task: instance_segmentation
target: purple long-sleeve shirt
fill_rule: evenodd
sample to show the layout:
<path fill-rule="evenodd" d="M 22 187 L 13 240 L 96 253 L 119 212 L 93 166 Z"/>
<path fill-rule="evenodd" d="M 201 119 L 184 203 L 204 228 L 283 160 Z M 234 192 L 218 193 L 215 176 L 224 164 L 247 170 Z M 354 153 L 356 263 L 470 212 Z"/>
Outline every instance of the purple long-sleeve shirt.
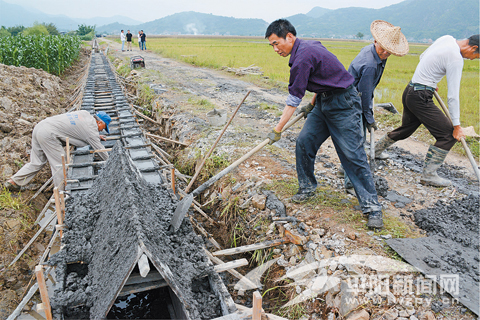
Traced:
<path fill-rule="evenodd" d="M 328 92 L 337 89 L 344 89 L 350 86 L 354 80 L 353 76 L 349 74 L 341 62 L 318 41 L 304 40 L 297 38 L 292 49 L 289 64 L 291 68 L 290 73 L 290 77 L 288 89 L 290 94 L 286 104 L 297 108 L 305 94 L 306 90 L 316 93 Z"/>

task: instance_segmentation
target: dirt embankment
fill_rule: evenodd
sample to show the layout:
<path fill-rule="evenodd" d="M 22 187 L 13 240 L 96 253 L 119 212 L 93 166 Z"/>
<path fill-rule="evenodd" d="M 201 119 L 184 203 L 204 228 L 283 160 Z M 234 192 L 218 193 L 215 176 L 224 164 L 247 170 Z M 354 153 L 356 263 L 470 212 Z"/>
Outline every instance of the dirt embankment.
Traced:
<path fill-rule="evenodd" d="M 52 75 L 44 71 L 31 68 L 8 66 L 0 64 L 0 171 L 2 184 L 17 171 L 23 165 L 29 161 L 29 154 L 31 146 L 31 136 L 34 126 L 40 121 L 50 116 L 64 113 L 79 75 L 79 71 L 84 67 L 88 60 L 88 51 L 83 51 L 80 60 L 61 77 Z M 0 203 L 0 318 L 5 319 L 20 301 L 33 274 L 34 267 L 39 258 L 39 253 L 44 252 L 44 234 L 39 239 L 13 267 L 6 268 L 14 258 L 23 248 L 35 233 L 38 227 L 33 225 L 39 212 L 45 204 L 49 193 L 41 194 L 29 207 L 25 204 L 32 195 L 34 191 L 50 177 L 50 169 L 47 165 L 32 182 L 25 192 L 9 194 L 2 189 Z"/>

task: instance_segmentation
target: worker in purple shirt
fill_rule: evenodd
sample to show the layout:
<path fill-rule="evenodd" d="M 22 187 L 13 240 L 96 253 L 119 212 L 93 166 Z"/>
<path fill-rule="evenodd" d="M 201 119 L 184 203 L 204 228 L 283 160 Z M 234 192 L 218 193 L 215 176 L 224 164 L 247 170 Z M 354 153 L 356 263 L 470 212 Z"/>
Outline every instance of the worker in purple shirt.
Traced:
<path fill-rule="evenodd" d="M 361 100 L 363 116 L 363 127 L 364 143 L 366 136 L 366 129 L 370 131 L 378 129 L 373 114 L 373 103 L 374 91 L 382 76 L 385 68 L 388 57 L 392 54 L 398 56 L 403 56 L 407 54 L 409 50 L 408 43 L 400 28 L 382 20 L 376 20 L 371 23 L 370 29 L 374 39 L 374 43 L 364 47 L 351 63 L 347 71 L 354 77 L 354 86 L 361 95 Z M 345 187 L 348 192 L 353 194 L 353 186 L 347 174 L 345 177 Z M 388 155 L 384 152 L 376 156 L 377 159 L 387 159 Z"/>
<path fill-rule="evenodd" d="M 292 197 L 292 201 L 299 203 L 304 202 L 315 196 L 317 182 L 314 173 L 314 164 L 317 152 L 322 144 L 327 138 L 331 137 L 340 160 L 353 185 L 363 213 L 368 215 L 367 227 L 372 228 L 383 228 L 382 208 L 378 201 L 377 194 L 365 151 L 363 147 L 362 124 L 362 110 L 359 94 L 353 85 L 354 79 L 347 71 L 336 57 L 330 52 L 318 41 L 308 41 L 297 38 L 294 26 L 288 20 L 280 19 L 271 23 L 267 29 L 265 36 L 276 52 L 283 57 L 290 56 L 289 64 L 290 68 L 289 93 L 280 121 L 268 135 L 271 144 L 281 139 L 282 130 L 300 104 L 306 90 L 316 93 L 311 103 L 299 109 L 306 117 L 305 124 L 296 141 L 296 166 L 299 185 L 299 191 Z"/>

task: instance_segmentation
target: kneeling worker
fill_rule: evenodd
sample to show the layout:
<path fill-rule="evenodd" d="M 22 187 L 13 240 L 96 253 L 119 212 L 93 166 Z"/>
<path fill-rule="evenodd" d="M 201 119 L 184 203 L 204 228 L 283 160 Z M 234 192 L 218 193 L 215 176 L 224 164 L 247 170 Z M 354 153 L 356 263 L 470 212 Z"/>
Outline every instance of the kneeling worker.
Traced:
<path fill-rule="evenodd" d="M 479 35 L 476 34 L 467 39 L 457 40 L 448 35 L 439 38 L 426 50 L 422 53 L 411 82 L 406 86 L 402 97 L 403 109 L 402 122 L 401 126 L 385 135 L 376 143 L 375 156 L 379 155 L 388 147 L 397 141 L 405 139 L 412 135 L 422 123 L 435 138 L 437 143 L 430 145 L 425 159 L 423 171 L 420 181 L 423 184 L 441 187 L 451 186 L 451 180 L 439 177 L 436 171 L 442 164 L 453 145 L 465 135 L 460 124 L 460 88 L 464 59 L 476 59 L 480 58 L 479 49 Z M 448 89 L 448 107 L 452 122 L 447 117 L 433 102 L 433 96 L 439 82 L 446 74 Z"/>
<path fill-rule="evenodd" d="M 268 136 L 272 143 L 281 139 L 281 131 L 299 105 L 307 90 L 316 93 L 311 103 L 299 110 L 307 116 L 305 124 L 296 141 L 296 167 L 299 184 L 299 190 L 291 199 L 295 202 L 303 202 L 314 196 L 317 184 L 314 172 L 314 163 L 317 152 L 322 144 L 330 136 L 346 173 L 350 178 L 352 182 L 363 213 L 368 215 L 367 226 L 371 228 L 383 228 L 382 208 L 378 201 L 372 175 L 369 168 L 365 151 L 363 147 L 362 124 L 362 109 L 359 94 L 353 85 L 354 79 L 347 71 L 340 61 L 319 42 L 303 40 L 296 37 L 296 31 L 289 21 L 280 19 L 271 23 L 266 32 L 265 36 L 275 51 L 284 58 L 290 55 L 289 64 L 290 68 L 289 95 L 286 101 L 286 106 L 279 122 Z"/>
<path fill-rule="evenodd" d="M 96 150 L 104 148 L 99 139 L 105 140 L 104 136 L 99 135 L 100 131 L 104 130 L 109 133 L 108 125 L 111 121 L 110 116 L 102 111 L 92 116 L 88 111 L 83 110 L 54 116 L 45 119 L 38 123 L 35 127 L 32 134 L 32 147 L 30 157 L 30 162 L 25 165 L 13 176 L 5 183 L 5 187 L 10 190 L 17 190 L 29 183 L 48 161 L 50 165 L 55 187 L 63 190 L 63 174 L 61 168 L 62 162 L 61 157 L 65 152 L 63 146 L 68 136 L 71 145 L 82 147 L 89 145 Z M 107 152 L 100 152 L 99 155 L 102 160 L 107 160 L 108 156 Z"/>

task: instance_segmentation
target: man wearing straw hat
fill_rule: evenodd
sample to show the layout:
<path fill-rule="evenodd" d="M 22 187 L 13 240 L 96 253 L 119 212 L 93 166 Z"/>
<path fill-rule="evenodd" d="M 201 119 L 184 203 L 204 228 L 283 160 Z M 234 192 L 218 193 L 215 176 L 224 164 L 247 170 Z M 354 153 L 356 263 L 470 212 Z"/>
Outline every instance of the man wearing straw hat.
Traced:
<path fill-rule="evenodd" d="M 397 141 L 405 139 L 415 132 L 422 123 L 436 139 L 436 144 L 430 145 L 425 159 L 423 171 L 420 181 L 423 184 L 439 187 L 445 187 L 451 185 L 451 181 L 440 177 L 436 172 L 457 140 L 460 141 L 465 135 L 460 124 L 460 110 L 459 95 L 464 59 L 476 59 L 480 58 L 479 49 L 479 35 L 477 34 L 467 39 L 457 40 L 448 35 L 440 37 L 420 56 L 420 61 L 410 82 L 406 87 L 402 96 L 403 110 L 402 123 L 400 127 L 388 133 L 377 142 L 375 151 L 376 155 L 380 153 Z M 438 89 L 436 84 L 446 75 L 447 79 L 449 111 L 452 121 L 434 104 L 433 99 L 434 92 Z"/>
<path fill-rule="evenodd" d="M 351 63 L 348 69 L 348 71 L 355 79 L 353 84 L 361 95 L 363 118 L 362 116 L 363 124 L 364 142 L 366 137 L 366 129 L 371 130 L 378 130 L 373 113 L 373 103 L 374 91 L 380 80 L 383 74 L 388 57 L 392 54 L 398 56 L 403 56 L 407 54 L 409 49 L 408 43 L 400 28 L 382 20 L 376 20 L 371 23 L 370 29 L 374 39 L 374 43 L 364 47 Z M 345 187 L 349 193 L 352 193 L 353 187 L 348 176 L 345 176 Z M 376 157 L 384 160 L 389 157 L 385 152 Z"/>
<path fill-rule="evenodd" d="M 63 181 L 64 178 L 61 170 L 63 149 L 67 137 L 69 138 L 70 144 L 79 147 L 89 145 L 96 150 L 105 149 L 99 140 L 105 140 L 104 136 L 98 134 L 103 130 L 109 133 L 108 126 L 112 118 L 106 113 L 101 111 L 92 116 L 88 111 L 81 110 L 47 118 L 38 123 L 35 127 L 32 134 L 32 147 L 30 157 L 30 162 L 24 166 L 3 185 L 12 192 L 18 190 L 32 180 L 48 161 L 50 164 L 54 185 L 60 189 L 64 190 Z M 102 160 L 107 160 L 109 155 L 105 152 L 99 152 L 98 154 Z"/>
<path fill-rule="evenodd" d="M 306 117 L 305 124 L 296 141 L 296 166 L 299 185 L 299 191 L 292 197 L 292 201 L 299 203 L 314 197 L 317 184 L 314 172 L 314 165 L 317 152 L 322 144 L 327 138 L 331 137 L 341 162 L 353 184 L 363 213 L 368 215 L 367 227 L 372 228 L 383 228 L 382 208 L 379 202 L 363 145 L 362 128 L 362 114 L 360 96 L 353 85 L 354 79 L 347 71 L 338 59 L 319 42 L 300 39 L 296 37 L 296 30 L 290 22 L 284 19 L 280 19 L 271 23 L 267 29 L 265 36 L 274 50 L 282 57 L 290 56 L 289 63 L 290 68 L 289 95 L 286 101 L 286 105 L 279 122 L 268 135 L 271 144 L 281 139 L 281 131 L 299 105 L 306 91 L 314 92 L 315 96 L 310 104 L 299 109 Z"/>

